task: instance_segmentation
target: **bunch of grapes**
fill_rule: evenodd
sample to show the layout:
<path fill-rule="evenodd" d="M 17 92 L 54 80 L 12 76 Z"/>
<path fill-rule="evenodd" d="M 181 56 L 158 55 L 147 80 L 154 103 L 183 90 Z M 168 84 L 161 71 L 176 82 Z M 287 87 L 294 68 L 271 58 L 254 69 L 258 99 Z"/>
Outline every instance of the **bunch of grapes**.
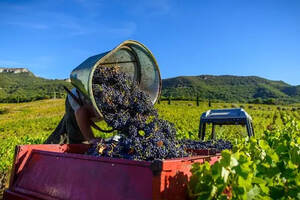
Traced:
<path fill-rule="evenodd" d="M 114 157 L 135 160 L 150 160 L 185 157 L 189 155 L 185 150 L 189 148 L 220 148 L 220 150 L 228 146 L 220 142 L 214 143 L 204 143 L 192 141 L 180 141 L 176 140 L 176 131 L 173 124 L 167 121 L 158 118 L 158 114 L 154 107 L 148 94 L 138 88 L 138 84 L 133 81 L 124 73 L 120 71 L 119 67 L 113 67 L 99 66 L 94 72 L 92 83 L 93 94 L 98 108 L 102 114 L 104 119 L 108 125 L 118 132 L 118 136 L 107 140 L 103 139 L 89 149 L 88 154 L 98 156 Z"/>
<path fill-rule="evenodd" d="M 122 158 L 133 160 L 149 160 L 162 159 L 183 157 L 188 156 L 184 148 L 179 141 L 175 140 L 175 130 L 173 126 L 166 121 L 161 119 L 155 119 L 149 123 L 145 124 L 144 128 L 139 130 L 133 126 L 129 127 L 130 133 L 126 132 L 119 132 L 118 138 L 114 137 L 104 141 L 104 139 L 90 148 L 89 154 L 94 155 L 99 155 L 107 157 L 111 157 Z"/>
<path fill-rule="evenodd" d="M 138 84 L 131 80 L 128 75 L 120 71 L 119 67 L 98 67 L 95 71 L 93 77 L 92 83 L 93 94 L 98 108 L 103 115 L 104 119 L 108 125 L 121 132 L 127 135 L 131 134 L 130 132 L 136 130 L 134 129 L 141 130 L 145 127 L 147 119 L 153 118 L 157 118 L 157 112 L 154 108 L 151 101 L 150 97 L 148 95 L 138 88 Z"/>

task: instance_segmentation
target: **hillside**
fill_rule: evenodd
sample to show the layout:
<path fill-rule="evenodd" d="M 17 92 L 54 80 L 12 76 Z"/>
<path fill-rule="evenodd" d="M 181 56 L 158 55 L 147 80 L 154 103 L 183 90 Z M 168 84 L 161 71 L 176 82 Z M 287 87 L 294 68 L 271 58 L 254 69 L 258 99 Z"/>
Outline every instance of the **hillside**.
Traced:
<path fill-rule="evenodd" d="M 209 100 L 231 102 L 284 103 L 300 103 L 300 86 L 292 86 L 282 81 L 273 81 L 258 77 L 252 76 L 222 76 L 203 75 L 199 76 L 182 76 L 163 80 L 162 98 L 183 99 L 195 99 L 198 94 L 201 100 Z M 19 102 L 30 101 L 40 99 L 50 98 L 63 96 L 65 92 L 62 86 L 72 87 L 70 83 L 62 80 L 51 80 L 37 77 L 29 71 L 30 72 L 16 73 L 0 73 L 0 102 Z"/>
<path fill-rule="evenodd" d="M 254 102 L 252 101 L 275 103 L 273 102 L 284 103 L 291 103 L 300 102 L 300 86 L 292 86 L 282 81 L 273 81 L 254 76 L 233 76 L 227 75 L 223 76 L 202 75 L 198 76 L 182 76 L 163 80 L 163 86 L 162 97 L 170 97 L 180 99 L 194 99 L 198 94 L 201 99 L 206 99 L 219 100 L 229 102 Z"/>
<path fill-rule="evenodd" d="M 65 92 L 62 86 L 64 85 L 70 87 L 70 83 L 66 82 L 62 80 L 51 80 L 38 77 L 34 76 L 34 74 L 30 72 L 14 73 L 7 73 L 3 72 L 5 73 L 0 73 L 0 102 L 23 102 L 41 99 L 52 98 L 55 96 L 58 97 L 64 95 Z"/>

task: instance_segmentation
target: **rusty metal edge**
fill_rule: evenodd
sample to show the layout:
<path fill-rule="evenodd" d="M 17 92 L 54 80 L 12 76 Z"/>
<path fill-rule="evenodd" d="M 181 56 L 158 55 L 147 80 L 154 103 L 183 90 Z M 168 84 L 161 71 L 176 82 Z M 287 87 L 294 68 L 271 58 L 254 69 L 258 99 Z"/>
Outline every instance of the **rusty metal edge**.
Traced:
<path fill-rule="evenodd" d="M 17 157 L 18 153 L 19 155 L 20 150 L 20 146 L 18 145 L 16 145 L 13 159 L 12 167 L 10 171 L 11 172 L 10 177 L 9 184 L 9 188 L 11 188 L 15 180 L 16 170 L 16 163 L 18 162 Z"/>
<path fill-rule="evenodd" d="M 31 196 L 26 195 L 12 191 L 8 189 L 4 191 L 3 200 L 40 200 Z"/>

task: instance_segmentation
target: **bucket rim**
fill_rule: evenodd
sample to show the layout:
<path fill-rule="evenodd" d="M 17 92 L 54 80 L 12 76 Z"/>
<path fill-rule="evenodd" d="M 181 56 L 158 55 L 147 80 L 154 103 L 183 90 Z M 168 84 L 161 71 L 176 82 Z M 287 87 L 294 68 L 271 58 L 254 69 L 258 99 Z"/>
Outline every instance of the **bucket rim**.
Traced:
<path fill-rule="evenodd" d="M 135 40 L 125 40 L 110 51 L 96 62 L 93 66 L 89 74 L 88 83 L 89 87 L 88 88 L 88 93 L 93 106 L 96 110 L 100 117 L 104 117 L 103 116 L 96 103 L 93 92 L 92 87 L 92 80 L 94 73 L 94 72 L 99 65 L 106 59 L 121 48 L 128 45 L 133 44 L 143 47 L 151 57 L 154 63 L 155 70 L 157 70 L 158 74 L 159 83 L 159 87 L 158 92 L 155 98 L 156 99 L 151 100 L 153 104 L 155 104 L 159 98 L 161 94 L 162 85 L 162 81 L 160 73 L 160 69 L 159 69 L 157 61 L 154 56 L 152 52 L 143 44 Z"/>

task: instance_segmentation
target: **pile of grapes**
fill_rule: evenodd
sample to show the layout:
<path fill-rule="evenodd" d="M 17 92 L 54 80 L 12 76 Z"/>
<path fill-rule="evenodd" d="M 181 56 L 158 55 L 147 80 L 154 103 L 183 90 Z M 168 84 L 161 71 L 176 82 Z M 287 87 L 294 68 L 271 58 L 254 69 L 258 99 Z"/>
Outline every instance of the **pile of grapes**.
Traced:
<path fill-rule="evenodd" d="M 189 155 L 186 150 L 187 148 L 198 149 L 216 148 L 220 150 L 227 148 L 231 148 L 231 143 L 220 140 L 213 142 L 199 142 L 188 140 L 183 141 L 176 140 L 176 131 L 173 124 L 169 122 L 159 118 L 156 110 L 153 105 L 149 96 L 139 89 L 138 85 L 134 82 L 124 73 L 120 71 L 119 67 L 111 67 L 99 66 L 94 72 L 92 83 L 93 94 L 98 108 L 103 115 L 104 119 L 108 125 L 118 132 L 118 135 L 107 140 L 101 140 L 87 151 L 89 155 L 112 157 L 122 158 L 134 160 L 147 160 L 162 159 L 184 157 Z"/>

